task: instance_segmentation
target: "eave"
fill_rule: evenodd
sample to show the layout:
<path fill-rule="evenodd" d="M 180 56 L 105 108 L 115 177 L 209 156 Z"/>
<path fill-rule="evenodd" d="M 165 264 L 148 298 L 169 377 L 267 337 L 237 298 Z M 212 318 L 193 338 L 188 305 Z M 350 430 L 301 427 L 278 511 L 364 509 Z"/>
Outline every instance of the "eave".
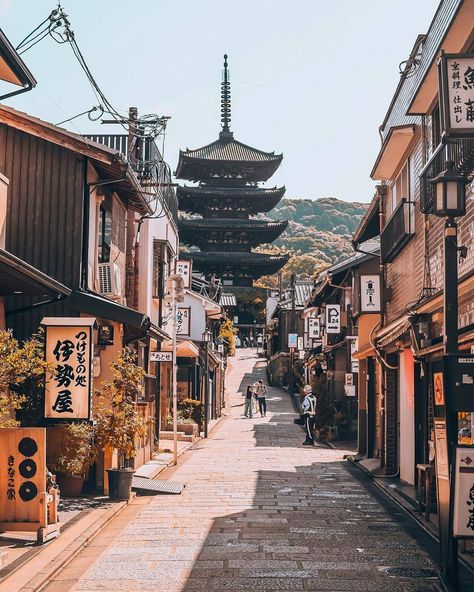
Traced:
<path fill-rule="evenodd" d="M 415 134 L 416 128 L 416 124 L 411 124 L 392 127 L 384 141 L 370 175 L 373 180 L 392 180 L 409 153 Z"/>
<path fill-rule="evenodd" d="M 352 241 L 353 246 L 356 247 L 361 244 L 380 235 L 379 206 L 379 198 L 376 193 L 369 206 L 353 236 Z"/>
<path fill-rule="evenodd" d="M 21 89 L 0 96 L 0 100 L 28 90 L 36 86 L 36 81 L 32 74 L 17 52 L 13 47 L 1 29 L 0 30 L 0 80 L 22 87 Z"/>

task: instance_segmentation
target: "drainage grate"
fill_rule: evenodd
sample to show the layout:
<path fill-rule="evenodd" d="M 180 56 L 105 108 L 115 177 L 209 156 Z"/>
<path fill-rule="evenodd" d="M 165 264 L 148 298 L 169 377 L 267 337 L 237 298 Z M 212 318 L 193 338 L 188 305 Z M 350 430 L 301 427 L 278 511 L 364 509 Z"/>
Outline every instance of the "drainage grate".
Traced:
<path fill-rule="evenodd" d="M 181 494 L 185 486 L 183 483 L 170 481 L 157 480 L 140 477 L 133 477 L 132 484 L 132 489 L 137 493 L 141 495 L 175 494 Z"/>
<path fill-rule="evenodd" d="M 423 579 L 437 578 L 437 574 L 436 570 L 427 568 L 407 567 L 391 567 L 384 570 L 385 573 L 390 576 L 396 576 L 404 578 Z"/>

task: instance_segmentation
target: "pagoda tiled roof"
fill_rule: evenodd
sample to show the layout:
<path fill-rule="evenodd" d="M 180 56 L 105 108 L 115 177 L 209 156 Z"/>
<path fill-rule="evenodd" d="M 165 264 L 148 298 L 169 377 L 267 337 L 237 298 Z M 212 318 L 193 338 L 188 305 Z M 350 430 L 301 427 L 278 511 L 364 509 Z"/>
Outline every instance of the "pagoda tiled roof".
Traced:
<path fill-rule="evenodd" d="M 276 161 L 280 162 L 283 158 L 283 154 L 275 154 L 275 152 L 266 152 L 249 146 L 234 139 L 232 132 L 221 132 L 218 140 L 200 148 L 192 150 L 180 151 L 180 155 L 190 158 L 203 159 L 208 160 L 246 162 L 269 162 Z"/>
<path fill-rule="evenodd" d="M 177 188 L 177 192 L 178 198 L 188 196 L 192 196 L 197 198 L 204 197 L 215 197 L 213 196 L 224 197 L 228 196 L 237 197 L 251 197 L 257 199 L 261 197 L 279 196 L 280 200 L 284 195 L 286 188 L 284 187 L 263 188 L 261 187 L 244 185 L 244 186 L 231 187 L 215 186 L 209 185 L 196 187 L 190 186 L 181 186 Z"/>
<path fill-rule="evenodd" d="M 282 232 L 288 227 L 288 221 L 274 221 L 247 219 L 230 218 L 226 219 L 222 218 L 195 218 L 191 219 L 179 218 L 179 226 L 181 229 L 198 230 L 228 230 L 232 231 L 239 230 L 243 230 L 252 232 L 257 231 L 269 231 L 273 230 Z"/>

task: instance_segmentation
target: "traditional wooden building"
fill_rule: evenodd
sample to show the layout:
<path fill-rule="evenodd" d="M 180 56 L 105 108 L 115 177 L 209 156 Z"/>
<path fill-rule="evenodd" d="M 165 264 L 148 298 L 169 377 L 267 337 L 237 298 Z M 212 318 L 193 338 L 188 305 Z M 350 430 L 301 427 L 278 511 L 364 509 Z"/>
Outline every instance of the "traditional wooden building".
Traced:
<path fill-rule="evenodd" d="M 286 263 L 287 257 L 255 252 L 251 250 L 261 244 L 273 242 L 287 227 L 288 221 L 277 222 L 251 218 L 250 216 L 270 211 L 283 197 L 286 188 L 261 188 L 258 183 L 267 181 L 274 173 L 282 161 L 282 155 L 255 149 L 236 140 L 230 130 L 231 110 L 229 72 L 225 55 L 221 97 L 222 129 L 217 140 L 206 146 L 193 150 L 180 151 L 176 174 L 178 178 L 198 183 L 198 186 L 180 186 L 177 192 L 180 210 L 189 216 L 180 218 L 179 229 L 181 243 L 191 246 L 199 247 L 200 251 L 187 254 L 193 261 L 194 267 L 208 277 L 214 275 L 220 278 L 224 286 L 252 286 L 252 281 L 262 276 L 275 273 Z"/>

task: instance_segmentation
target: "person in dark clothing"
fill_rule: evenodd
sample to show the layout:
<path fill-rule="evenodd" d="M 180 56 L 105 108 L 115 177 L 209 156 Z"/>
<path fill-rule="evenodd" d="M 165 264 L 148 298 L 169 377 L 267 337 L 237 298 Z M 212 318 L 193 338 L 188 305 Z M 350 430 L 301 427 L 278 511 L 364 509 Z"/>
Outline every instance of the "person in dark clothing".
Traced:
<path fill-rule="evenodd" d="M 316 396 L 313 394 L 311 385 L 305 385 L 303 389 L 303 393 L 305 397 L 302 404 L 302 408 L 305 421 L 306 438 L 302 445 L 314 445 L 314 430 L 316 410 L 316 405 L 317 403 Z"/>
<path fill-rule="evenodd" d="M 244 414 L 246 418 L 247 417 L 252 418 L 253 416 L 253 406 L 254 390 L 253 385 L 248 385 L 247 388 L 245 402 Z"/>
<path fill-rule="evenodd" d="M 266 396 L 267 388 L 261 379 L 254 385 L 256 395 L 258 400 L 258 404 L 260 413 L 262 417 L 266 416 Z"/>

